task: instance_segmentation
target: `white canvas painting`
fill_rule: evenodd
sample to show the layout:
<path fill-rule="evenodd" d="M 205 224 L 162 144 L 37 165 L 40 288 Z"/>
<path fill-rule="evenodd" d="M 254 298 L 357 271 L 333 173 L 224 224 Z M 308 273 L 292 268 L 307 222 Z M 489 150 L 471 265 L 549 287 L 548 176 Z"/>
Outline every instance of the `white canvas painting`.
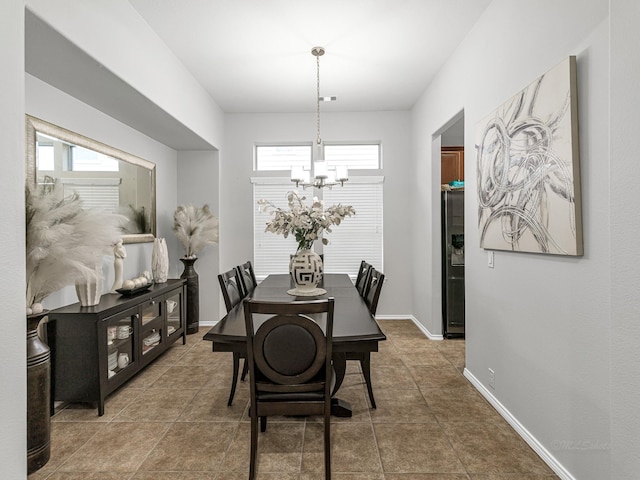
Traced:
<path fill-rule="evenodd" d="M 481 248 L 565 255 L 583 255 L 581 214 L 577 110 L 576 61 L 573 55 L 541 76 L 478 123 L 476 129 L 478 220 Z"/>

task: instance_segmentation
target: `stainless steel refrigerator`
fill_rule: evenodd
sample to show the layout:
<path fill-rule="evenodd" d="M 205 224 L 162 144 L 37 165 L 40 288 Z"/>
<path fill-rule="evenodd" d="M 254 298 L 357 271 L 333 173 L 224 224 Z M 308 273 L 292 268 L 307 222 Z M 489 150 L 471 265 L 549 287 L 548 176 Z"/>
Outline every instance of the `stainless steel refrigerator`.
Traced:
<path fill-rule="evenodd" d="M 442 191 L 442 285 L 443 335 L 448 338 L 465 336 L 465 302 L 464 255 L 464 191 L 460 190 Z"/>

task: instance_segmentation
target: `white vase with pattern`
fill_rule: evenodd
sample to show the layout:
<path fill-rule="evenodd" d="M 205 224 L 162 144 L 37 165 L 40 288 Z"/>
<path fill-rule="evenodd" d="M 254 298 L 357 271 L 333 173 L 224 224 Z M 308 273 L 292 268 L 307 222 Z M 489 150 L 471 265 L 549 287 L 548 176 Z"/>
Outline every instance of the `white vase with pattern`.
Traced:
<path fill-rule="evenodd" d="M 323 265 L 321 257 L 313 251 L 308 249 L 301 249 L 290 259 L 290 273 L 296 288 L 300 292 L 311 292 L 315 290 L 322 278 L 323 270 Z"/>

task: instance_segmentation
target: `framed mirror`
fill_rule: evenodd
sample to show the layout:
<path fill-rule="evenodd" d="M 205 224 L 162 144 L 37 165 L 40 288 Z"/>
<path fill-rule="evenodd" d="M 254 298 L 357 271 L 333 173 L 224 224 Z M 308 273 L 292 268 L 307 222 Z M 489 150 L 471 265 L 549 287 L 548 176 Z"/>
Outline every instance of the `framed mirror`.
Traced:
<path fill-rule="evenodd" d="M 133 243 L 152 242 L 156 234 L 156 203 L 155 164 L 149 161 L 29 115 L 26 115 L 26 181 L 30 184 L 49 182 L 61 182 L 65 192 L 77 192 L 86 208 L 98 208 L 125 216 L 128 220 L 123 227 L 123 243 Z"/>

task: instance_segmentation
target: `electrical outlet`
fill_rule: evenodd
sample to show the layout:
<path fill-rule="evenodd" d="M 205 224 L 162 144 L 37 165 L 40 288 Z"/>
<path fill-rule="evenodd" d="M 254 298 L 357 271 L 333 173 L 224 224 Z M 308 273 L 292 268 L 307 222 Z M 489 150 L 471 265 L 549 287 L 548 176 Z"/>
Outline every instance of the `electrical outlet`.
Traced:
<path fill-rule="evenodd" d="M 495 389 L 495 373 L 493 369 L 489 368 L 488 370 L 489 374 L 489 378 L 488 380 L 489 386 L 493 389 Z"/>
<path fill-rule="evenodd" d="M 488 267 L 490 268 L 494 268 L 494 253 L 493 251 L 489 251 L 487 252 L 488 256 Z"/>

